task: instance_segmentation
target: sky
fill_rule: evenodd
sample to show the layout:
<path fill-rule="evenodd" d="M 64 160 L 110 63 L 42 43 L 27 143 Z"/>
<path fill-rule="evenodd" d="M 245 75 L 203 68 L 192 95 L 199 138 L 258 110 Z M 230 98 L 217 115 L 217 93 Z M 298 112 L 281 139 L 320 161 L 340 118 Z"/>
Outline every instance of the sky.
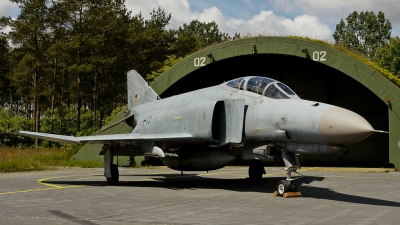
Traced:
<path fill-rule="evenodd" d="M 242 35 L 271 35 L 278 36 L 293 35 L 306 36 L 328 41 L 333 41 L 333 35 L 336 25 L 354 11 L 373 11 L 377 14 L 380 10 L 384 13 L 386 18 L 392 23 L 392 36 L 400 36 L 400 13 L 398 13 L 400 6 L 400 0 L 282 0 L 126 0 L 126 6 L 133 14 L 137 14 L 141 13 L 146 19 L 150 18 L 150 13 L 152 9 L 160 7 L 172 15 L 168 28 L 176 29 L 184 24 L 196 19 L 203 22 L 210 22 L 214 21 L 218 24 L 220 31 L 230 34 L 232 36 L 237 32 Z M 15 19 L 19 13 L 19 9 L 17 5 L 7 0 L 0 0 L 0 16 L 10 16 Z"/>

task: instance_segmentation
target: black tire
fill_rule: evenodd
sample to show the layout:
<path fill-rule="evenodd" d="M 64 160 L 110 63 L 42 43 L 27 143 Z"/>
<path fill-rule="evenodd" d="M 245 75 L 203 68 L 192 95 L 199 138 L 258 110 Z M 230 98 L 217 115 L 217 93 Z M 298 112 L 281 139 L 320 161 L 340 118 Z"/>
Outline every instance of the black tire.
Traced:
<path fill-rule="evenodd" d="M 107 184 L 110 185 L 117 185 L 119 181 L 119 171 L 117 165 L 113 164 L 111 164 L 111 178 L 106 178 L 107 180 Z"/>
<path fill-rule="evenodd" d="M 288 192 L 289 190 L 289 182 L 285 180 L 280 180 L 282 181 L 279 181 L 277 188 L 277 190 L 280 196 L 283 196 L 283 194 Z"/>
<path fill-rule="evenodd" d="M 249 178 L 252 180 L 258 180 L 262 179 L 262 175 L 265 174 L 264 166 L 263 165 L 262 160 L 257 159 L 253 159 L 250 164 L 248 172 Z"/>
<path fill-rule="evenodd" d="M 292 181 L 289 187 L 289 192 L 297 192 L 297 186 L 295 182 L 293 181 Z"/>

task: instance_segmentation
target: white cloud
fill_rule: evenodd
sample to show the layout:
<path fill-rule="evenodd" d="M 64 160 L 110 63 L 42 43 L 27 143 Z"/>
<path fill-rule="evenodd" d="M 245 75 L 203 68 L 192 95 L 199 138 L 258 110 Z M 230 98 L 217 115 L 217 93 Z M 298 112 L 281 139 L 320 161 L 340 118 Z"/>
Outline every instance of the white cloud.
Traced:
<path fill-rule="evenodd" d="M 293 35 L 308 36 L 325 40 L 331 37 L 332 32 L 326 24 L 321 23 L 317 17 L 308 15 L 305 14 L 297 17 L 293 20 L 280 16 L 275 15 L 270 9 L 269 11 L 262 11 L 258 14 L 253 16 L 250 20 L 245 21 L 243 20 L 231 19 L 226 23 L 232 33 L 234 30 L 238 30 L 242 35 L 253 34 L 276 35 Z"/>
<path fill-rule="evenodd" d="M 241 19 L 231 19 L 227 21 L 226 24 L 229 27 L 233 29 L 238 29 L 241 25 L 245 23 L 245 20 Z"/>
<path fill-rule="evenodd" d="M 323 23 L 315 16 L 305 14 L 297 17 L 292 20 L 275 14 L 272 10 L 266 11 L 262 10 L 259 14 L 254 15 L 251 19 L 247 20 L 239 18 L 226 18 L 220 10 L 215 6 L 213 6 L 206 8 L 201 12 L 191 10 L 189 2 L 185 0 L 176 1 L 172 0 L 150 0 L 144 1 L 128 0 L 126 4 L 128 9 L 132 10 L 133 14 L 137 14 L 141 12 L 146 19 L 150 18 L 149 11 L 150 13 L 152 9 L 160 7 L 168 13 L 172 13 L 172 17 L 170 23 L 169 28 L 176 29 L 184 23 L 189 23 L 191 21 L 196 19 L 203 22 L 210 22 L 215 21 L 222 32 L 226 32 L 232 35 L 236 32 L 243 34 L 241 35 L 254 34 L 279 35 L 294 35 L 309 36 L 323 39 L 327 39 L 331 36 L 332 32 L 327 25 Z M 246 4 L 252 4 L 252 2 L 247 0 Z"/>
<path fill-rule="evenodd" d="M 385 15 L 385 17 L 391 21 L 394 30 L 400 31 L 400 13 L 397 12 L 400 7 L 400 2 L 397 0 L 383 0 L 379 1 L 373 0 L 348 0 L 344 1 L 332 0 L 323 0 L 325 1 L 317 0 L 268 0 L 273 9 L 277 11 L 282 11 L 295 14 L 303 14 L 315 15 L 322 21 L 328 23 L 333 27 L 342 19 L 345 19 L 348 15 L 354 11 L 360 12 L 363 11 L 372 11 L 376 13 L 382 11 Z"/>
<path fill-rule="evenodd" d="M 222 24 L 226 22 L 222 13 L 218 8 L 214 6 L 214 7 L 203 9 L 205 10 L 201 13 L 200 14 L 194 13 L 192 17 L 191 16 L 191 20 L 197 19 L 197 20 L 208 23 L 211 22 L 215 21 L 218 24 Z M 190 23 L 190 21 L 187 21 L 187 23 Z"/>
<path fill-rule="evenodd" d="M 167 14 L 171 13 L 172 17 L 168 26 L 168 28 L 177 29 L 185 23 L 189 23 L 193 20 L 198 20 L 204 22 L 210 22 L 214 21 L 218 24 L 225 23 L 224 17 L 221 11 L 215 6 L 206 8 L 201 12 L 193 11 L 190 8 L 190 3 L 186 0 L 178 0 L 180 1 L 172 0 L 148 0 L 144 1 L 140 0 L 127 0 L 126 3 L 127 8 L 131 10 L 133 14 L 138 14 L 141 12 L 145 19 L 149 19 L 151 11 L 160 7 L 165 10 Z"/>

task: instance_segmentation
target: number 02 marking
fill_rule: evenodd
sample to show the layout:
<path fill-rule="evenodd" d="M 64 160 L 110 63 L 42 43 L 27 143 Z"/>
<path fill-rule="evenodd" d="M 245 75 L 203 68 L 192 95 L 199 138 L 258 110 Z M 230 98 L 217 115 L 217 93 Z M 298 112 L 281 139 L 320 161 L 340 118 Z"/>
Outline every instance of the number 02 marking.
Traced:
<path fill-rule="evenodd" d="M 194 61 L 194 66 L 196 67 L 203 66 L 207 65 L 205 63 L 206 58 L 204 57 L 198 57 L 200 58 L 195 58 Z"/>
<path fill-rule="evenodd" d="M 314 51 L 312 57 L 313 55 L 313 60 L 316 61 L 326 61 L 325 55 L 326 57 L 326 51 Z"/>

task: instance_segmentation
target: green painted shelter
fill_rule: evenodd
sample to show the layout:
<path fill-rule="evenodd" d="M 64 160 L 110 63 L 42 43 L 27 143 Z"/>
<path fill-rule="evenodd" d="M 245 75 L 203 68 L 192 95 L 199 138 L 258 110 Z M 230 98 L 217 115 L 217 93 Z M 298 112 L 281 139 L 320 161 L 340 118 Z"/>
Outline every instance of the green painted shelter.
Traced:
<path fill-rule="evenodd" d="M 297 38 L 283 37 L 256 37 L 226 42 L 212 46 L 197 52 L 187 57 L 172 67 L 164 73 L 151 84 L 152 88 L 163 98 L 218 84 L 237 77 L 248 76 L 264 76 L 279 80 L 291 87 L 300 97 L 304 99 L 332 104 L 354 111 L 368 120 L 375 129 L 390 131 L 392 134 L 374 134 L 364 141 L 349 146 L 349 154 L 344 156 L 300 156 L 301 165 L 326 166 L 367 166 L 380 167 L 392 162 L 400 169 L 400 88 L 392 82 L 400 82 L 396 77 L 387 73 L 383 75 L 376 70 L 383 71 L 378 67 L 370 66 L 371 62 L 364 62 L 349 54 L 321 42 Z M 94 145 L 87 145 L 76 155 L 77 159 L 102 159 L 98 154 L 102 146 Z M 132 128 L 124 124 L 105 131 L 105 133 L 122 133 L 130 132 Z M 132 160 L 120 156 L 119 162 L 128 162 Z M 124 117 L 122 112 L 115 121 Z"/>

